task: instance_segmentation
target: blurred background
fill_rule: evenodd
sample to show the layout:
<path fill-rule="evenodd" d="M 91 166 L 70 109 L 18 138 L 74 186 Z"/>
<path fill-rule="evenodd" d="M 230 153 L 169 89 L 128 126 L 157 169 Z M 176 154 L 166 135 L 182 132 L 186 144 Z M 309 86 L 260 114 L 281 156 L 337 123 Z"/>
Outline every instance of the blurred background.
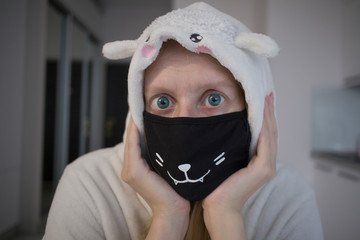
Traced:
<path fill-rule="evenodd" d="M 127 70 L 130 59 L 118 61 L 106 61 L 101 54 L 102 45 L 108 41 L 135 39 L 154 18 L 174 9 L 186 6 L 195 1 L 181 0 L 0 0 L 0 7 L 0 222 L 0 239 L 41 239 L 46 218 L 57 183 L 65 166 L 82 154 L 104 147 L 110 147 L 121 141 L 127 108 Z M 360 239 L 360 159 L 360 0 L 211 0 L 205 1 L 245 23 L 252 31 L 267 34 L 277 41 L 281 49 L 279 56 L 271 60 L 277 97 L 277 111 L 279 126 L 279 160 L 288 163 L 300 171 L 314 188 L 323 225 L 325 240 Z"/>

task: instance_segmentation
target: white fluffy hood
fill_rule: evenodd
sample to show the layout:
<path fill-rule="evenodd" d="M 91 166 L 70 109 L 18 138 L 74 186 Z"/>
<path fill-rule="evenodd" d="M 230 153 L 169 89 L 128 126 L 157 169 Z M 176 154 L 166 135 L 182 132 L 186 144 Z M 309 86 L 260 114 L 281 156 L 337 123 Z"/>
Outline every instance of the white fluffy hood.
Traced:
<path fill-rule="evenodd" d="M 143 93 L 143 77 L 144 71 L 156 58 L 164 41 L 174 39 L 189 51 L 207 53 L 214 57 L 224 66 L 231 71 L 237 81 L 241 83 L 245 93 L 245 97 L 248 107 L 248 118 L 252 134 L 250 149 L 251 155 L 254 153 L 262 125 L 265 96 L 275 91 L 267 58 L 277 56 L 279 49 L 277 45 L 271 38 L 264 35 L 253 33 L 242 23 L 232 17 L 221 12 L 207 4 L 199 2 L 182 9 L 175 10 L 154 20 L 144 31 L 138 39 L 134 40 L 117 41 L 105 44 L 103 48 L 103 55 L 110 59 L 120 59 L 132 56 L 129 70 L 128 81 L 129 103 L 130 112 L 141 133 L 143 133 L 143 119 L 142 114 L 144 110 Z"/>

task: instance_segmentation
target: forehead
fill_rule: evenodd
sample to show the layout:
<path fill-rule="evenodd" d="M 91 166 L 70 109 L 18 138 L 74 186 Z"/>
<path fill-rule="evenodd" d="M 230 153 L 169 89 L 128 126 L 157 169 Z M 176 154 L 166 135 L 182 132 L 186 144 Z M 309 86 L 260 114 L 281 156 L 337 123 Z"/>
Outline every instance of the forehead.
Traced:
<path fill-rule="evenodd" d="M 209 54 L 201 53 L 195 53 L 187 50 L 175 41 L 165 43 L 157 59 L 145 70 L 143 86 L 144 96 L 150 95 L 155 93 L 171 91 L 172 95 L 182 91 L 191 92 L 201 92 L 202 90 L 209 89 L 223 91 L 235 90 L 240 96 L 244 96 L 243 90 L 241 85 L 234 77 L 232 73 Z"/>
<path fill-rule="evenodd" d="M 188 50 L 180 45 L 180 44 L 173 40 L 169 40 L 163 44 L 158 56 L 154 62 L 145 70 L 145 75 L 151 75 L 155 72 L 158 72 L 166 68 L 176 67 L 176 68 L 180 69 L 190 65 L 194 67 L 199 67 L 199 69 L 206 67 L 220 72 L 232 78 L 234 77 L 229 70 L 223 66 L 214 58 L 208 54 L 202 53 L 195 53 Z"/>

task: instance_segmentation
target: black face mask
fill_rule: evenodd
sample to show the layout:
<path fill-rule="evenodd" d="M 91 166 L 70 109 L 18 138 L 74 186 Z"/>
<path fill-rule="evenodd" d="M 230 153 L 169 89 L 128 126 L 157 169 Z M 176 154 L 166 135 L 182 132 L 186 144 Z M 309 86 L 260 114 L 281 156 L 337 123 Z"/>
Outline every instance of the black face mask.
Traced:
<path fill-rule="evenodd" d="M 145 134 L 148 151 L 148 163 L 158 174 L 168 182 L 179 195 L 189 200 L 197 201 L 203 199 L 207 196 L 228 177 L 238 170 L 247 166 L 249 158 L 249 150 L 251 138 L 250 127 L 247 118 L 246 110 L 243 111 L 208 117 L 198 118 L 181 117 L 175 118 L 167 118 L 145 112 L 143 113 Z"/>

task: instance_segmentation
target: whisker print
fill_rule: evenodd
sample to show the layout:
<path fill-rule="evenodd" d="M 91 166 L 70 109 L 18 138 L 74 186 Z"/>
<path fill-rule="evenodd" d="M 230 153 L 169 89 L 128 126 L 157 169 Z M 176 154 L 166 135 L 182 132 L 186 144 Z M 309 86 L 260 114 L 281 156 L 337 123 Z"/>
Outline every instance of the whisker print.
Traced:
<path fill-rule="evenodd" d="M 157 159 L 154 160 L 159 164 L 157 165 L 161 165 L 159 166 L 163 167 L 163 164 Z"/>
<path fill-rule="evenodd" d="M 190 179 L 187 174 L 187 172 L 191 167 L 191 165 L 189 164 L 183 164 L 178 166 L 179 170 L 180 170 L 184 173 L 185 177 L 185 179 L 184 180 L 180 180 L 176 179 L 171 175 L 169 171 L 167 171 L 169 177 L 173 180 L 175 185 L 179 184 L 180 183 L 191 183 L 204 182 L 204 178 L 210 173 L 210 169 L 203 175 L 199 178 L 195 179 Z M 214 165 L 218 165 L 225 161 L 225 152 L 223 152 L 217 156 L 213 161 L 216 164 Z M 159 153 L 155 153 L 156 156 L 155 161 L 159 166 L 164 167 L 164 161 L 160 155 Z"/>
<path fill-rule="evenodd" d="M 219 159 L 225 155 L 225 152 L 222 152 L 221 154 L 214 159 L 214 163 L 215 162 Z"/>
<path fill-rule="evenodd" d="M 215 165 L 218 165 L 222 163 L 225 159 L 224 154 L 225 156 L 225 152 L 222 152 L 221 154 L 214 159 Z"/>
<path fill-rule="evenodd" d="M 158 166 L 159 164 L 162 168 L 163 166 L 164 161 L 158 153 L 155 153 L 155 155 L 156 155 L 158 159 L 155 159 L 155 160 L 158 164 Z"/>
<path fill-rule="evenodd" d="M 222 158 L 215 163 L 215 165 L 218 165 L 222 163 L 225 159 L 225 157 Z"/>
<path fill-rule="evenodd" d="M 155 153 L 155 154 L 162 163 L 164 163 L 164 161 L 158 153 Z"/>

